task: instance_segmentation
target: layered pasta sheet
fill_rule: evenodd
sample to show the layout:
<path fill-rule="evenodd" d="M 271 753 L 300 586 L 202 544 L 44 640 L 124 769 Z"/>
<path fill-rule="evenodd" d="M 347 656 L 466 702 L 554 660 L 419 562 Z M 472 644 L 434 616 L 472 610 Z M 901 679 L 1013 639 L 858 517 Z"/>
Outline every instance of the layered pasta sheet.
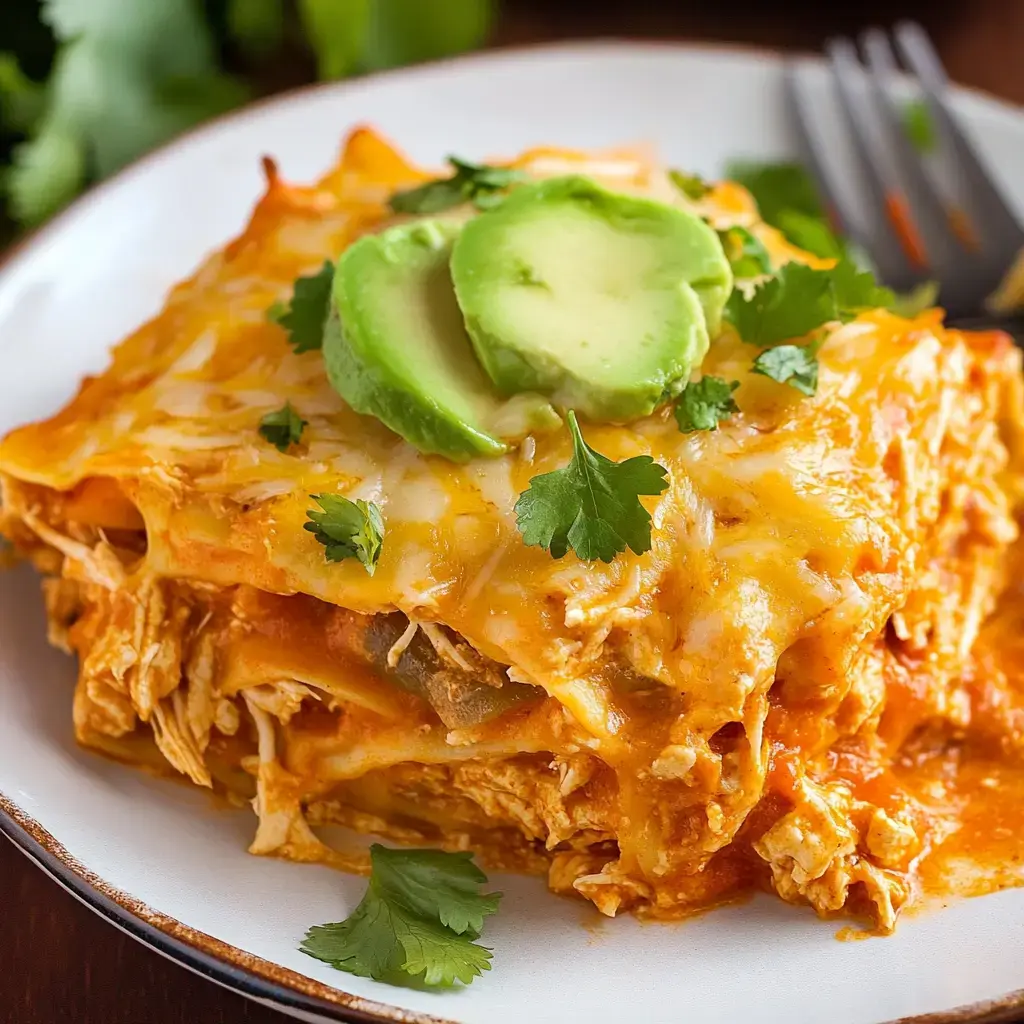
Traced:
<path fill-rule="evenodd" d="M 355 238 L 388 222 L 387 196 L 427 178 L 369 130 L 349 138 L 338 166 L 312 188 L 286 185 L 267 162 L 267 189 L 243 234 L 172 291 L 163 312 L 116 348 L 111 365 L 53 419 L 18 430 L 0 445 L 4 534 L 42 569 L 52 640 L 80 658 L 73 712 L 77 738 L 87 746 L 252 803 L 258 819 L 251 852 L 362 866 L 317 834 L 331 822 L 409 842 L 476 850 L 487 863 L 546 874 L 552 889 L 588 898 L 603 912 L 685 913 L 760 886 L 823 911 L 867 913 L 885 930 L 916 893 L 920 859 L 956 827 L 962 803 L 910 769 L 983 737 L 1013 748 L 1019 699 L 1013 679 L 993 666 L 1011 633 L 974 645 L 1006 584 L 1019 477 L 1020 357 L 1006 336 L 947 331 L 934 311 L 909 321 L 880 310 L 833 329 L 820 352 L 820 388 L 810 399 L 750 371 L 750 347 L 727 333 L 712 344 L 703 372 L 740 381 L 740 414 L 711 432 L 683 434 L 665 410 L 625 426 L 589 425 L 587 442 L 613 460 L 647 453 L 670 472 L 670 488 L 646 503 L 653 516 L 653 549 L 593 564 L 522 545 L 512 507 L 532 476 L 563 466 L 572 453 L 562 432 L 533 437 L 509 455 L 459 465 L 417 452 L 375 420 L 355 414 L 328 385 L 319 353 L 294 354 L 266 309 Z M 387 520 L 387 540 L 374 576 L 353 560 L 332 564 L 303 524 L 314 494 L 329 492 L 377 501 Z M 580 171 L 617 188 L 661 196 L 670 184 L 645 153 L 578 154 L 538 149 L 515 163 L 534 176 Z M 744 225 L 778 260 L 815 260 L 787 246 L 740 187 L 723 182 L 694 205 L 714 226 Z M 301 446 L 283 454 L 258 436 L 260 418 L 288 401 L 308 423 Z M 1003 708 L 1004 714 L 979 715 L 980 693 Z"/>

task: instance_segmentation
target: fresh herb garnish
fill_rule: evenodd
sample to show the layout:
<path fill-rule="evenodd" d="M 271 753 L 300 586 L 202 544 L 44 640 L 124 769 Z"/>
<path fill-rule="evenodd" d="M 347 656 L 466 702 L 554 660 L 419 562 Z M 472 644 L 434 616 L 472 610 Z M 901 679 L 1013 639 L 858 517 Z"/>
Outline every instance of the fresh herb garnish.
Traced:
<path fill-rule="evenodd" d="M 778 214 L 776 225 L 792 244 L 812 254 L 825 259 L 846 259 L 849 255 L 849 249 L 846 243 L 835 234 L 824 218 L 793 209 L 785 209 Z"/>
<path fill-rule="evenodd" d="M 658 495 L 668 487 L 667 470 L 644 454 L 617 463 L 591 449 L 583 439 L 574 412 L 569 411 L 567 416 L 575 453 L 567 467 L 531 478 L 528 490 L 522 493 L 515 507 L 518 527 L 526 544 L 546 548 L 554 558 L 562 558 L 570 548 L 582 559 L 609 562 L 628 547 L 638 556 L 651 548 L 651 516 L 639 500 L 640 495 Z"/>
<path fill-rule="evenodd" d="M 812 179 L 804 167 L 796 163 L 761 163 L 738 161 L 730 164 L 727 169 L 727 177 L 745 187 L 754 197 L 763 221 L 781 230 L 791 243 L 822 258 L 845 258 L 849 256 L 846 244 L 831 229 Z"/>
<path fill-rule="evenodd" d="M 321 269 L 313 275 L 299 277 L 295 282 L 291 299 L 287 304 L 275 303 L 267 310 L 267 317 L 282 326 L 289 334 L 288 340 L 295 353 L 319 350 L 322 346 L 324 325 L 327 318 L 334 271 L 334 264 L 326 260 Z"/>
<path fill-rule="evenodd" d="M 803 166 L 792 162 L 766 163 L 739 160 L 729 163 L 726 170 L 727 178 L 745 187 L 752 195 L 757 203 L 761 217 L 768 223 L 778 227 L 778 216 L 785 210 L 795 210 L 814 217 L 823 218 L 824 213 L 812 179 Z"/>
<path fill-rule="evenodd" d="M 288 401 L 283 408 L 267 414 L 260 420 L 259 434 L 282 452 L 287 452 L 291 445 L 296 444 L 300 441 L 303 430 L 308 422 L 301 418 Z"/>
<path fill-rule="evenodd" d="M 163 141 L 208 118 L 246 101 L 250 90 L 238 79 L 221 72 L 211 31 L 201 5 L 173 0 L 151 0 L 127 5 L 89 0 L 51 0 L 28 4 L 5 0 L 0 5 L 0 45 L 5 50 L 19 49 L 27 65 L 51 67 L 46 83 L 28 80 L 11 53 L 0 54 L 0 118 L 3 137 L 0 198 L 7 201 L 7 210 L 23 227 L 38 223 L 61 208 L 92 180 L 107 176 Z M 40 65 L 39 58 L 55 43 L 57 52 Z M 7 166 L 8 143 L 19 134 L 25 138 L 11 149 Z"/>
<path fill-rule="evenodd" d="M 375 503 L 359 499 L 352 501 L 340 495 L 328 494 L 314 494 L 309 496 L 320 505 L 320 510 L 308 510 L 304 529 L 312 533 L 324 547 L 326 561 L 335 562 L 354 557 L 360 561 L 369 575 L 373 575 L 381 552 L 384 530 L 384 525 L 380 509 Z"/>
<path fill-rule="evenodd" d="M 491 950 L 477 944 L 486 917 L 496 912 L 501 894 L 479 892 L 488 879 L 473 862 L 471 853 L 389 849 L 375 843 L 370 850 L 372 871 L 366 893 L 354 912 L 344 921 L 310 928 L 301 947 L 301 951 L 342 971 L 395 984 L 408 983 L 414 979 L 427 986 L 450 987 L 457 981 L 467 985 L 491 966 Z"/>
<path fill-rule="evenodd" d="M 717 233 L 736 278 L 747 278 L 759 276 L 771 272 L 771 262 L 769 254 L 764 244 L 747 229 L 739 226 L 734 226 Z"/>
<path fill-rule="evenodd" d="M 708 194 L 710 186 L 705 180 L 698 175 L 671 169 L 669 176 L 674 185 L 685 195 L 692 200 L 698 201 Z"/>
<path fill-rule="evenodd" d="M 471 200 L 479 209 L 484 210 L 492 207 L 501 201 L 503 191 L 526 177 L 522 171 L 511 168 L 472 164 L 450 155 L 447 162 L 453 167 L 453 174 L 447 178 L 434 180 L 415 188 L 394 193 L 389 202 L 392 210 L 397 213 L 420 214 L 432 214 L 444 211 Z"/>
<path fill-rule="evenodd" d="M 817 358 L 818 341 L 804 346 L 790 345 L 781 345 L 765 350 L 753 361 L 753 372 L 766 376 L 781 383 L 787 383 L 805 395 L 811 396 L 815 394 L 817 387 L 819 366 Z"/>
<path fill-rule="evenodd" d="M 738 381 L 729 382 L 719 377 L 706 376 L 697 381 L 688 383 L 681 393 L 674 409 L 676 419 L 681 431 L 685 433 L 716 430 L 719 423 L 739 410 L 732 396 L 733 392 L 740 386 Z"/>
<path fill-rule="evenodd" d="M 938 135 L 934 121 L 927 103 L 921 99 L 908 101 L 903 109 L 903 126 L 906 136 L 914 147 L 922 154 L 927 154 L 935 151 L 938 145 Z"/>
<path fill-rule="evenodd" d="M 765 346 L 804 336 L 830 321 L 851 319 L 866 309 L 889 306 L 896 300 L 891 290 L 879 286 L 871 273 L 858 270 L 850 261 L 843 261 L 828 269 L 813 269 L 803 264 L 792 262 L 783 265 L 775 276 L 759 284 L 749 297 L 739 288 L 734 290 L 726 304 L 726 315 L 745 342 Z"/>

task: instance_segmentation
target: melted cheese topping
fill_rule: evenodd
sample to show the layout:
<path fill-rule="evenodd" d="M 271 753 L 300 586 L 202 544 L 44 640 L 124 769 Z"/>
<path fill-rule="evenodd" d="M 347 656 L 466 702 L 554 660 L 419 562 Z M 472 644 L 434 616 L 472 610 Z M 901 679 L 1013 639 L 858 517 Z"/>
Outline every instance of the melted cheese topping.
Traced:
<path fill-rule="evenodd" d="M 917 796 L 893 781 L 883 801 L 858 790 L 864 778 L 886 774 L 924 725 L 963 730 L 971 708 L 960 681 L 972 666 L 972 645 L 1003 583 L 1003 552 L 1013 539 L 1021 399 L 1020 357 L 1006 336 L 945 331 L 938 311 L 909 322 L 881 310 L 830 330 L 813 399 L 749 371 L 754 350 L 726 330 L 701 370 L 737 382 L 739 413 L 713 432 L 681 434 L 668 408 L 626 426 L 584 425 L 587 442 L 615 461 L 645 453 L 669 470 L 669 490 L 645 502 L 654 519 L 652 551 L 592 565 L 522 545 L 511 509 L 532 476 L 564 466 L 572 452 L 565 431 L 531 437 L 513 455 L 459 465 L 419 453 L 375 420 L 353 413 L 327 384 L 319 352 L 295 355 L 266 309 L 361 234 L 388 224 L 387 195 L 426 178 L 368 130 L 350 137 L 340 165 L 314 187 L 287 186 L 267 164 L 268 187 L 245 232 L 172 292 L 162 313 L 115 349 L 112 365 L 51 420 L 19 429 L 0 444 L 7 534 L 63 580 L 49 595 L 54 632 L 84 658 L 75 719 L 82 740 L 140 760 L 120 744 L 146 723 L 165 759 L 199 783 L 239 790 L 239 764 L 256 780 L 261 827 L 253 851 L 330 858 L 303 816 L 508 854 L 511 829 L 520 866 L 537 867 L 538 843 L 554 889 L 579 891 L 609 914 L 626 905 L 672 912 L 722 898 L 758 878 L 826 912 L 865 891 L 878 923 L 888 928 L 911 892 L 914 857 L 939 834 Z M 326 643 L 314 606 L 371 614 L 402 611 L 411 621 L 442 625 L 547 698 L 471 730 L 447 731 L 425 706 Z M 749 194 L 726 182 L 693 204 L 642 154 L 585 155 L 537 149 L 515 163 L 535 176 L 577 172 L 696 210 L 717 227 L 742 224 L 763 241 L 776 262 L 808 258 L 760 220 Z M 354 560 L 330 565 L 304 524 L 312 492 L 376 500 L 386 520 L 386 543 L 373 578 Z M 288 401 L 308 423 L 301 444 L 283 455 L 258 436 L 259 419 Z M 855 751 L 869 770 L 843 774 L 836 751 Z M 283 596 L 254 612 L 255 594 Z"/>

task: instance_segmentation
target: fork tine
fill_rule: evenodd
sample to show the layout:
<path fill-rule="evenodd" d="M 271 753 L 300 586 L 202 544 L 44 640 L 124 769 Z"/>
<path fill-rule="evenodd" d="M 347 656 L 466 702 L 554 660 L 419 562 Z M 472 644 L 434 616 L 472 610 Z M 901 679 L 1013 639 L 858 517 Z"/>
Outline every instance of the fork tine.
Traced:
<path fill-rule="evenodd" d="M 903 128 L 901 117 L 885 85 L 899 71 L 887 37 L 880 29 L 869 29 L 860 37 L 869 69 L 868 79 L 870 96 L 884 132 L 887 150 L 892 156 L 896 173 L 902 186 L 900 192 L 912 221 L 923 241 L 929 264 L 942 279 L 946 287 L 943 297 L 948 302 L 951 290 L 956 291 L 957 270 L 963 267 L 965 255 L 956 236 L 952 231 L 944 204 L 924 171 L 918 156 Z"/>
<path fill-rule="evenodd" d="M 799 138 L 800 146 L 807 161 L 808 167 L 819 193 L 825 200 L 830 213 L 838 223 L 834 225 L 841 234 L 854 236 L 856 241 L 865 246 L 870 242 L 863 235 L 863 227 L 858 221 L 856 208 L 841 188 L 838 177 L 828 165 L 823 140 L 812 119 L 811 104 L 806 95 L 806 89 L 801 85 L 799 72 L 794 62 L 786 61 L 783 80 Z"/>
<path fill-rule="evenodd" d="M 871 255 L 883 280 L 899 289 L 907 288 L 921 277 L 913 268 L 903 245 L 887 215 L 889 205 L 883 163 L 872 156 L 874 145 L 869 135 L 862 96 L 857 93 L 856 78 L 862 72 L 850 40 L 839 38 L 826 43 L 825 49 L 842 111 L 854 141 L 854 158 L 859 165 L 860 177 L 868 193 L 868 200 L 861 215 L 869 219 L 862 243 Z"/>
<path fill-rule="evenodd" d="M 983 251 L 1002 268 L 1009 266 L 1024 246 L 1024 231 L 982 164 L 974 147 L 961 129 L 948 103 L 947 94 L 948 80 L 941 62 L 923 28 L 914 22 L 903 22 L 895 28 L 894 35 L 901 54 L 910 68 L 917 76 L 931 112 L 941 134 L 948 142 L 956 161 L 962 187 L 961 201 L 976 227 L 976 233 Z"/>

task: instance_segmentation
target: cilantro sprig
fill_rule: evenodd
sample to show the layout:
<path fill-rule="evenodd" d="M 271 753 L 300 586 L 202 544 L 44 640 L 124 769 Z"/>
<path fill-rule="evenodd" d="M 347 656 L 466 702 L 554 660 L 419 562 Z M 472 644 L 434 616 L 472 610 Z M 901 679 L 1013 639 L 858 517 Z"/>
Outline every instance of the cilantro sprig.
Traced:
<path fill-rule="evenodd" d="M 262 417 L 259 428 L 259 434 L 283 453 L 288 451 L 291 446 L 299 443 L 307 421 L 301 418 L 288 401 L 284 407 Z"/>
<path fill-rule="evenodd" d="M 891 290 L 879 286 L 870 272 L 858 270 L 850 261 L 843 261 L 828 269 L 816 269 L 794 262 L 786 263 L 775 276 L 759 284 L 749 296 L 740 288 L 734 290 L 726 306 L 726 315 L 745 342 L 765 346 L 802 337 L 831 321 L 847 321 L 866 309 L 889 306 L 896 300 Z"/>
<path fill-rule="evenodd" d="M 835 233 L 818 196 L 812 177 L 802 165 L 794 163 L 760 163 L 734 160 L 726 168 L 726 176 L 747 188 L 753 196 L 764 221 L 780 230 L 793 245 L 822 258 L 849 261 L 864 269 L 870 269 L 870 261 L 866 253 L 855 244 Z M 937 144 L 937 133 L 926 103 L 917 100 L 907 104 L 903 112 L 904 129 L 913 144 L 923 152 L 930 152 Z M 897 295 L 891 308 L 900 315 L 913 316 L 934 303 L 938 288 L 929 284 L 929 292 L 916 290 L 905 296 Z"/>
<path fill-rule="evenodd" d="M 818 342 L 813 342 L 807 345 L 780 345 L 765 350 L 754 360 L 752 368 L 753 372 L 770 378 L 778 382 L 788 384 L 807 396 L 813 396 L 817 389 L 819 366 L 817 359 Z"/>
<path fill-rule="evenodd" d="M 287 304 L 275 303 L 267 311 L 268 318 L 283 327 L 288 333 L 288 342 L 297 354 L 322 349 L 324 325 L 328 314 L 334 270 L 334 264 L 326 260 L 320 270 L 311 275 L 299 277 L 294 283 L 292 296 Z"/>
<path fill-rule="evenodd" d="M 389 200 L 390 208 L 397 213 L 420 214 L 428 215 L 441 212 L 470 201 L 480 210 L 488 209 L 501 201 L 503 191 L 526 178 L 524 172 L 511 168 L 474 164 L 449 155 L 448 162 L 453 169 L 452 175 L 447 178 L 433 180 L 415 188 L 394 193 Z"/>
<path fill-rule="evenodd" d="M 802 165 L 790 162 L 762 163 L 741 160 L 731 162 L 726 169 L 726 176 L 747 188 L 754 198 L 764 221 L 780 230 L 795 245 L 823 258 L 845 258 L 849 255 L 845 242 L 832 231 L 811 176 Z"/>
<path fill-rule="evenodd" d="M 569 410 L 567 416 L 575 453 L 565 468 L 534 477 L 515 505 L 517 524 L 526 544 L 546 548 L 554 558 L 562 558 L 570 548 L 582 559 L 609 562 L 627 548 L 639 555 L 651 549 L 651 517 L 638 498 L 642 495 L 658 495 L 668 487 L 667 470 L 644 454 L 616 463 L 590 448 L 583 439 L 574 412 Z"/>
<path fill-rule="evenodd" d="M 688 383 L 679 396 L 674 411 L 680 430 L 684 433 L 716 430 L 719 423 L 739 411 L 732 393 L 740 386 L 738 381 L 729 381 L 713 376 L 706 376 L 697 381 Z"/>
<path fill-rule="evenodd" d="M 771 272 L 771 260 L 767 249 L 763 242 L 744 227 L 734 226 L 717 233 L 736 278 L 756 277 Z"/>
<path fill-rule="evenodd" d="M 359 499 L 352 501 L 340 495 L 328 494 L 309 495 L 320 506 L 320 510 L 308 510 L 304 529 L 310 532 L 324 546 L 326 561 L 335 562 L 354 557 L 360 561 L 369 575 L 373 575 L 381 552 L 384 534 L 384 525 L 380 508 L 374 503 Z"/>
<path fill-rule="evenodd" d="M 414 980 L 431 987 L 452 987 L 457 981 L 467 985 L 491 967 L 492 951 L 478 944 L 485 918 L 495 913 L 502 894 L 479 891 L 488 879 L 473 862 L 471 853 L 389 849 L 375 843 L 370 850 L 372 871 L 366 893 L 354 912 L 344 921 L 310 928 L 300 950 L 342 971 L 395 984 L 406 984 Z"/>
<path fill-rule="evenodd" d="M 14 45 L 20 36 L 14 25 L 20 9 L 49 26 L 57 49 L 46 84 L 27 79 L 11 55 L 3 54 L 0 74 L 0 115 L 5 127 L 25 136 L 12 150 L 10 166 L 3 168 L 3 188 L 11 216 L 24 227 L 41 222 L 69 202 L 89 181 L 107 176 L 148 150 L 210 116 L 244 102 L 250 91 L 240 80 L 219 70 L 216 44 L 199 5 L 175 0 L 149 0 L 134 4 L 73 0 L 45 0 L 41 3 L 21 4 L 5 0 L 2 43 Z"/>
<path fill-rule="evenodd" d="M 892 291 L 878 285 L 870 272 L 860 270 L 849 261 L 844 260 L 827 269 L 816 269 L 794 262 L 786 263 L 775 276 L 758 284 L 750 295 L 737 287 L 727 302 L 726 315 L 745 342 L 769 348 L 755 359 L 753 366 L 755 372 L 792 386 L 806 395 L 814 395 L 818 380 L 817 352 L 822 339 L 815 339 L 807 345 L 779 344 L 808 336 L 829 322 L 851 320 L 864 310 L 880 307 L 891 307 L 896 301 Z"/>
<path fill-rule="evenodd" d="M 851 257 L 850 248 L 844 240 L 835 234 L 824 217 L 810 214 L 798 210 L 786 209 L 777 214 L 776 225 L 793 245 L 822 258 L 839 260 Z"/>

